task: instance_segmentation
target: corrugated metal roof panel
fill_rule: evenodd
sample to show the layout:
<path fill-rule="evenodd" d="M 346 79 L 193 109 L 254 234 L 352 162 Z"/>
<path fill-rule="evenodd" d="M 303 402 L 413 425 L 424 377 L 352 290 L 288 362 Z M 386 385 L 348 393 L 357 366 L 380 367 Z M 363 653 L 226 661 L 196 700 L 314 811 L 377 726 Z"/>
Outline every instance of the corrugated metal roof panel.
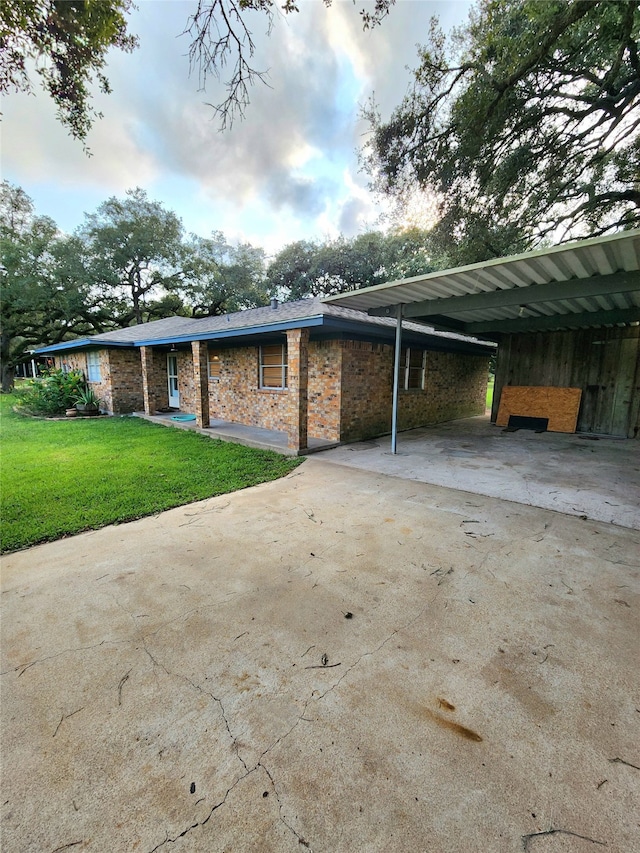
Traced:
<path fill-rule="evenodd" d="M 549 300 L 539 301 L 541 293 L 536 293 L 535 316 L 561 317 L 569 311 L 573 322 L 590 325 L 589 314 L 596 312 L 599 320 L 603 311 L 625 310 L 630 312 L 629 323 L 640 319 L 634 315 L 640 306 L 640 229 L 530 252 L 507 258 L 496 259 L 449 270 L 436 272 L 327 298 L 326 303 L 366 311 L 388 309 L 390 315 L 395 313 L 395 305 L 436 302 L 424 314 L 425 318 L 439 312 L 438 300 L 442 302 L 438 325 L 445 325 L 443 318 L 464 322 L 464 332 L 473 334 L 473 323 L 516 319 L 521 313 L 510 304 L 496 308 L 494 299 L 490 308 L 476 306 L 467 311 L 446 301 L 457 297 L 517 289 L 522 290 L 522 305 L 527 305 L 528 288 L 550 285 Z M 568 283 L 591 280 L 599 276 L 606 277 L 602 294 L 590 292 L 583 296 L 562 297 Z M 638 272 L 637 283 L 623 275 Z M 621 274 L 620 283 L 612 277 Z"/>

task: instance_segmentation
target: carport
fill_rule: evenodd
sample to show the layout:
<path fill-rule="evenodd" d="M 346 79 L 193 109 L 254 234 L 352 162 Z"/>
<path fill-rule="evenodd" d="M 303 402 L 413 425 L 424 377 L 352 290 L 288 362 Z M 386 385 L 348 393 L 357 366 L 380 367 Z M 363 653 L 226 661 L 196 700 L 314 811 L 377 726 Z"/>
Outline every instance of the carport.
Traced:
<path fill-rule="evenodd" d="M 591 434 L 636 438 L 640 428 L 640 229 L 609 235 L 410 278 L 331 297 L 324 300 L 374 315 L 397 318 L 394 394 L 394 413 L 397 413 L 403 319 L 424 323 L 436 329 L 454 331 L 499 343 L 492 421 L 496 420 L 502 388 L 510 386 L 579 387 L 582 393 L 576 431 Z M 391 451 L 396 454 L 397 418 L 393 417 Z"/>

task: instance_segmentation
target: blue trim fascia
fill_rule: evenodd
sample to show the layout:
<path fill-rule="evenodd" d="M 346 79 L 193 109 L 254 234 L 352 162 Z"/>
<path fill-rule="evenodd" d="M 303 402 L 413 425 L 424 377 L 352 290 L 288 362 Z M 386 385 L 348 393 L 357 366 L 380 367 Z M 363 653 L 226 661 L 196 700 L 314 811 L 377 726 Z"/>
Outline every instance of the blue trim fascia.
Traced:
<path fill-rule="evenodd" d="M 67 350 L 75 350 L 90 347 L 102 348 L 127 347 L 135 346 L 135 344 L 129 342 L 115 341 L 99 341 L 89 338 L 77 339 L 43 347 L 31 351 L 38 354 L 45 354 L 51 352 L 59 352 Z"/>
<path fill-rule="evenodd" d="M 135 340 L 132 346 L 154 346 L 171 344 L 186 343 L 193 341 L 217 340 L 235 337 L 266 334 L 294 329 L 321 326 L 326 318 L 322 316 L 280 322 L 277 323 L 243 327 L 226 330 L 218 330 L 205 333 L 200 333 L 161 338 Z"/>
<path fill-rule="evenodd" d="M 411 340 L 433 349 L 446 349 L 458 350 L 463 348 L 480 353 L 486 352 L 489 354 L 495 350 L 495 343 L 478 340 L 462 340 L 455 338 L 442 337 L 428 330 L 423 332 L 415 329 L 409 329 L 403 326 L 402 340 Z M 365 322 L 361 323 L 355 321 L 332 317 L 327 319 L 327 324 L 331 329 L 353 335 L 358 334 L 369 339 L 373 337 L 395 341 L 395 326 L 384 326 Z"/>

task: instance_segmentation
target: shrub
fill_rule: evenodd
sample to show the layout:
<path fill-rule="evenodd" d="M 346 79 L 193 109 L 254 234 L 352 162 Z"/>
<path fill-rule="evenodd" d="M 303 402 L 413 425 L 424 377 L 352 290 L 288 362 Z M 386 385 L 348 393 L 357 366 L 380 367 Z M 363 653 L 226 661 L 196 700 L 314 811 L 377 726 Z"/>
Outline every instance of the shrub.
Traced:
<path fill-rule="evenodd" d="M 29 414 L 49 416 L 63 414 L 65 410 L 74 406 L 80 394 L 85 387 L 85 381 L 82 372 L 73 370 L 66 373 L 59 369 L 50 369 L 43 372 L 41 377 L 32 381 L 15 391 L 18 401 L 18 406 L 20 410 Z"/>
<path fill-rule="evenodd" d="M 77 393 L 75 402 L 82 405 L 100 407 L 101 399 L 97 397 L 95 390 L 89 385 L 85 386 Z"/>

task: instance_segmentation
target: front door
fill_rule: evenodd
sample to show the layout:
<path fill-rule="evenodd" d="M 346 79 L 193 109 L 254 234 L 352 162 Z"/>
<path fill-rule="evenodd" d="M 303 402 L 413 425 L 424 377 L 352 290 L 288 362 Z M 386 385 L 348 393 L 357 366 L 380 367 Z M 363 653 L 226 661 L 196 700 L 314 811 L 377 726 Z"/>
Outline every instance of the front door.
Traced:
<path fill-rule="evenodd" d="M 180 403 L 178 387 L 178 368 L 177 355 L 173 354 L 168 354 L 167 359 L 168 391 L 168 406 L 175 408 L 179 408 Z"/>

